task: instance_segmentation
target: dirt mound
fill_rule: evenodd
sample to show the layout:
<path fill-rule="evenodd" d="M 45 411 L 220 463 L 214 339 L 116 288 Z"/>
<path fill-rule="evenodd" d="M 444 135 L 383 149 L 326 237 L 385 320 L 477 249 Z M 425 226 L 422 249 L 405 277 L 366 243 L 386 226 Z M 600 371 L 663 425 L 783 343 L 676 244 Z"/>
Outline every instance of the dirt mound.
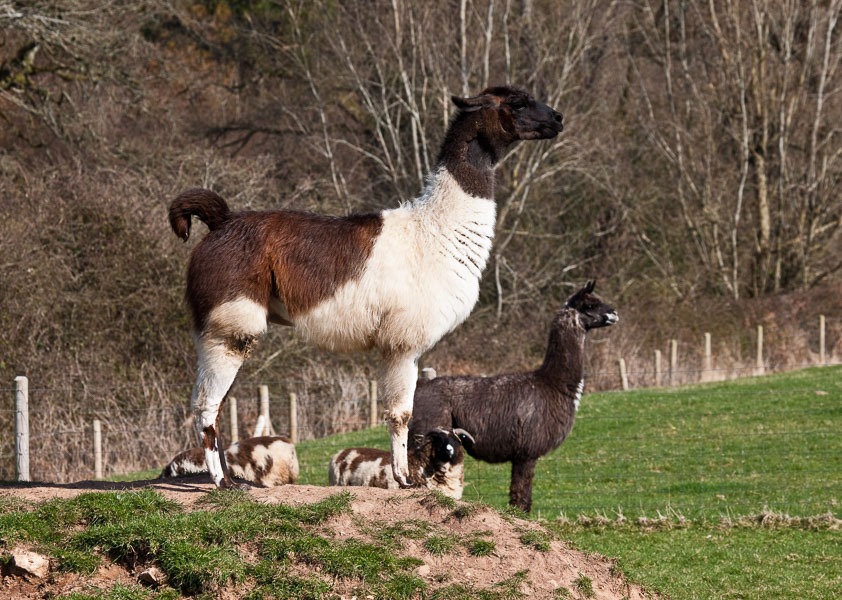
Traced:
<path fill-rule="evenodd" d="M 333 517 L 327 525 L 337 540 L 353 538 L 366 541 L 371 539 L 372 531 L 366 524 L 376 524 L 380 529 L 412 522 L 429 524 L 432 530 L 462 542 L 440 556 L 429 552 L 423 540 L 409 536 L 402 540 L 402 555 L 416 557 L 424 562 L 413 571 L 433 590 L 445 583 L 485 588 L 507 581 L 525 598 L 554 598 L 639 599 L 652 597 L 639 586 L 628 583 L 610 559 L 577 551 L 562 542 L 551 538 L 541 524 L 500 514 L 492 509 L 468 503 L 448 505 L 425 491 L 348 488 L 352 494 L 351 513 Z M 93 491 L 153 488 L 169 499 L 180 503 L 188 510 L 213 487 L 209 484 L 187 479 L 117 483 L 93 481 L 68 484 L 0 484 L 0 494 L 36 502 L 58 497 L 67 498 Z M 86 582 L 78 575 L 55 575 L 50 585 L 22 585 L 10 576 L 3 577 L 0 595 L 7 597 L 14 590 L 16 597 L 40 598 L 67 593 L 87 583 L 101 584 L 105 579 L 128 584 L 138 576 L 115 564 L 99 571 Z M 258 502 L 298 505 L 318 502 L 337 492 L 337 488 L 310 486 L 285 486 L 276 488 L 257 488 L 248 492 Z M 485 554 L 472 552 L 466 540 L 490 541 Z M 231 589 L 224 596 L 231 597 Z"/>

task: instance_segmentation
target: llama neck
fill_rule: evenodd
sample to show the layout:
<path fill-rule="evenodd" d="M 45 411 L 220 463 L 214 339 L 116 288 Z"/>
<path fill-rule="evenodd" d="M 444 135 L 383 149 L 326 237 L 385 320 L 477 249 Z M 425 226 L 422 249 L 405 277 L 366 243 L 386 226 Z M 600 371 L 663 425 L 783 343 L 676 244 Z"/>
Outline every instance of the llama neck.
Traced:
<path fill-rule="evenodd" d="M 489 256 L 496 225 L 496 206 L 493 200 L 468 194 L 448 169 L 441 167 L 431 175 L 423 195 L 409 204 L 411 217 L 420 236 L 421 242 L 427 252 L 437 250 L 436 254 L 446 258 L 450 268 L 463 277 L 478 279 L 483 271 Z"/>
<path fill-rule="evenodd" d="M 466 113 L 459 113 L 449 127 L 444 139 L 438 159 L 438 165 L 447 169 L 465 192 L 474 197 L 494 199 L 494 168 L 512 142 L 507 136 L 503 136 L 498 123 L 491 122 L 485 110 Z"/>
<path fill-rule="evenodd" d="M 546 381 L 564 392 L 577 404 L 582 392 L 582 386 L 584 371 L 584 351 L 585 331 L 579 322 L 574 310 L 567 309 L 558 314 L 553 322 L 549 338 L 548 346 L 544 361 L 537 373 Z"/>

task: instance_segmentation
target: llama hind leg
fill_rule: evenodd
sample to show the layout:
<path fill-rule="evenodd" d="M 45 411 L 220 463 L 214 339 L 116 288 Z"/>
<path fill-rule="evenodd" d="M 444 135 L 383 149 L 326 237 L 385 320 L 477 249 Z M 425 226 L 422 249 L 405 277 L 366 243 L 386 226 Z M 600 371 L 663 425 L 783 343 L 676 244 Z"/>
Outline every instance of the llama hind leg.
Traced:
<path fill-rule="evenodd" d="M 384 401 L 386 412 L 386 419 L 389 426 L 391 442 L 391 457 L 393 476 L 400 486 L 404 488 L 411 487 L 407 456 L 408 425 L 412 415 L 413 400 L 417 377 L 417 358 L 404 356 L 392 358 L 387 361 L 386 371 L 384 379 Z"/>
<path fill-rule="evenodd" d="M 233 486 L 230 477 L 225 476 L 220 455 L 223 450 L 217 430 L 218 416 L 222 402 L 231 386 L 244 359 L 243 353 L 231 348 L 225 341 L 211 338 L 200 338 L 197 342 L 199 353 L 197 382 L 193 390 L 191 405 L 195 418 L 196 426 L 204 449 L 206 464 L 212 480 L 217 487 L 224 488 Z"/>

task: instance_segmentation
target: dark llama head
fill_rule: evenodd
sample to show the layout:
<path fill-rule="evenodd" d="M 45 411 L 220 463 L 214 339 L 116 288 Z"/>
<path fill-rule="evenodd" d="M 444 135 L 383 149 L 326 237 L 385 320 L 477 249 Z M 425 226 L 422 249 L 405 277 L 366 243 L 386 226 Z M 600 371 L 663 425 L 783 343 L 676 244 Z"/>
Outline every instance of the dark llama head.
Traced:
<path fill-rule="evenodd" d="M 592 294 L 596 282 L 592 280 L 570 297 L 565 304 L 565 308 L 571 308 L 577 310 L 579 321 L 586 331 L 595 328 L 603 327 L 612 325 L 619 320 L 619 316 L 614 308 L 606 304 L 596 296 Z"/>
<path fill-rule="evenodd" d="M 555 137 L 563 128 L 563 116 L 550 107 L 538 101 L 526 91 L 507 86 L 489 87 L 477 96 L 466 98 L 452 96 L 452 101 L 460 109 L 451 122 L 444 139 L 438 159 L 438 164 L 447 168 L 467 193 L 477 197 L 493 198 L 493 168 L 513 144 L 521 140 L 535 140 Z"/>

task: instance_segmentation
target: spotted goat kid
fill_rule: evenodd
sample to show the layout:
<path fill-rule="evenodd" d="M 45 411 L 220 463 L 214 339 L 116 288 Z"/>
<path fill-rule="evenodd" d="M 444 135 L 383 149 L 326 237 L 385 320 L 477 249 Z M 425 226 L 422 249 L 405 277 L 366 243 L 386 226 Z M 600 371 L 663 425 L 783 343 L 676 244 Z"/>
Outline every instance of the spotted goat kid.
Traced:
<path fill-rule="evenodd" d="M 474 443 L 473 437 L 463 429 L 436 429 L 416 438 L 408 451 L 408 458 L 410 479 L 413 484 L 437 490 L 454 499 L 461 499 L 464 484 L 464 455 L 463 446 L 468 447 Z M 393 477 L 390 452 L 384 450 L 365 448 L 348 448 L 340 451 L 332 457 L 329 467 L 329 485 L 334 486 L 364 486 L 391 489 L 400 487 Z"/>
<path fill-rule="evenodd" d="M 288 438 L 279 436 L 264 436 L 246 439 L 231 445 L 225 452 L 225 458 L 233 476 L 264 486 L 271 487 L 295 483 L 299 474 L 299 467 L 295 447 Z M 174 457 L 162 472 L 159 478 L 168 478 L 208 472 L 203 448 L 195 448 L 183 452 Z"/>

